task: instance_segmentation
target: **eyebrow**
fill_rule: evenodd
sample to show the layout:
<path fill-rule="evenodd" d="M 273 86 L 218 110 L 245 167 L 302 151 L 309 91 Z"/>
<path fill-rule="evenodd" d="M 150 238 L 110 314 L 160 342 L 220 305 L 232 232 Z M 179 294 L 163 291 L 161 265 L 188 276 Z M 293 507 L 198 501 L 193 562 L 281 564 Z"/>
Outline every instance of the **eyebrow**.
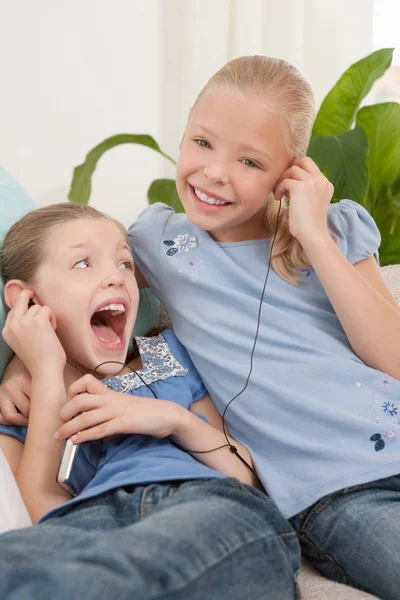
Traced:
<path fill-rule="evenodd" d="M 89 241 L 85 242 L 82 242 L 68 246 L 67 250 L 85 248 L 90 248 L 93 244 Z M 125 242 L 119 242 L 117 247 L 119 248 L 117 249 L 127 249 L 130 253 L 130 249 L 129 245 Z"/>
<path fill-rule="evenodd" d="M 261 154 L 266 157 L 269 161 L 273 163 L 274 162 L 272 156 L 267 152 L 263 149 L 259 149 L 248 145 L 244 145 L 240 146 L 241 150 L 250 152 L 251 153 L 256 152 L 254 153 Z M 206 133 L 212 136 L 217 139 L 220 139 L 214 132 L 205 126 L 201 124 L 197 123 L 193 123 L 193 126 L 201 129 Z"/>

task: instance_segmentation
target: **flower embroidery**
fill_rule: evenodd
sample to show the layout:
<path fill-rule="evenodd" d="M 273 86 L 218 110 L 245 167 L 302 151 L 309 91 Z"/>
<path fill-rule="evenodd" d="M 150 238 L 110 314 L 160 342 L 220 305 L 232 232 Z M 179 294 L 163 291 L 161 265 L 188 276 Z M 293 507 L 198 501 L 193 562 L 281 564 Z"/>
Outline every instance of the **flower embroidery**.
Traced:
<path fill-rule="evenodd" d="M 380 433 L 375 433 L 370 437 L 370 441 L 375 442 L 374 446 L 375 450 L 375 451 L 379 451 L 383 449 L 385 447 L 385 443 Z"/>
<path fill-rule="evenodd" d="M 182 234 L 177 236 L 174 240 L 175 244 L 178 249 L 178 251 L 182 251 L 187 252 L 191 249 L 197 247 L 197 238 L 188 234 Z"/>
<path fill-rule="evenodd" d="M 394 416 L 397 414 L 398 410 L 397 406 L 394 404 L 388 401 L 385 401 L 382 406 L 384 412 L 385 412 L 387 416 Z"/>
<path fill-rule="evenodd" d="M 102 383 L 107 387 L 116 391 L 126 393 L 131 390 L 173 377 L 186 375 L 188 370 L 179 363 L 172 353 L 166 341 L 163 336 L 160 334 L 151 338 L 141 337 L 135 338 L 137 343 L 142 360 L 143 368 L 139 371 L 140 379 L 135 372 L 125 374 L 120 376 L 114 376 L 102 380 Z"/>
<path fill-rule="evenodd" d="M 390 442 L 391 441 L 393 441 L 397 439 L 397 434 L 395 429 L 391 427 L 388 427 L 385 431 L 383 435 L 386 440 Z"/>
<path fill-rule="evenodd" d="M 192 249 L 197 247 L 197 237 L 186 233 L 185 234 L 181 234 L 172 240 L 164 240 L 163 243 L 170 247 L 166 253 L 169 257 L 179 252 L 188 252 Z"/>

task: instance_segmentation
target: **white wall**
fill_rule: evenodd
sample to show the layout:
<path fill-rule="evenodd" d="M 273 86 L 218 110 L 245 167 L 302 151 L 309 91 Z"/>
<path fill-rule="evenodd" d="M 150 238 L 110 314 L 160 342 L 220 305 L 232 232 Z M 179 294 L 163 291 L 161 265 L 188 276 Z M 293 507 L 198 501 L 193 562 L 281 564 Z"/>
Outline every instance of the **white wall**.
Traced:
<path fill-rule="evenodd" d="M 83 161 L 88 150 L 108 136 L 119 132 L 152 134 L 167 153 L 177 158 L 179 141 L 189 107 L 210 75 L 226 61 L 241 54 L 264 53 L 285 58 L 298 66 L 313 85 L 319 102 L 346 67 L 372 50 L 372 26 L 373 0 L 34 0 L 0 0 L 0 112 L 1 116 L 0 163 L 18 179 L 37 203 L 41 204 L 66 200 L 74 166 Z M 146 204 L 146 191 L 153 178 L 174 175 L 173 166 L 150 150 L 129 145 L 120 147 L 106 154 L 100 162 L 93 181 L 92 203 L 128 224 Z"/>
<path fill-rule="evenodd" d="M 158 134 L 159 120 L 159 1 L 104 0 L 0 0 L 0 42 L 1 78 L 0 109 L 2 128 L 0 139 L 0 161 L 23 185 L 28 193 L 40 204 L 66 200 L 74 166 L 83 161 L 88 150 L 107 136 L 122 132 Z M 94 177 L 93 204 L 128 222 L 144 205 L 147 187 L 157 171 L 159 159 L 153 151 L 129 145 L 120 147 L 104 156 Z"/>
<path fill-rule="evenodd" d="M 375 0 L 374 7 L 373 45 L 375 50 L 382 47 L 395 47 L 392 65 L 400 66 L 400 31 L 399 27 L 400 19 L 400 4 L 399 0 Z"/>

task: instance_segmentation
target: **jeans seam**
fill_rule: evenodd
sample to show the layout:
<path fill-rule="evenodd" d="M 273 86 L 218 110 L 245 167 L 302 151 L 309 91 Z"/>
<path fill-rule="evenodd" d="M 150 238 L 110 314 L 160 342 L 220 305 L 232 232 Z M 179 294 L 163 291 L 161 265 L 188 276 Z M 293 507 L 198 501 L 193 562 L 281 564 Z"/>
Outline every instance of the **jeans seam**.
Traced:
<path fill-rule="evenodd" d="M 349 488 L 344 488 L 344 489 L 326 496 L 316 503 L 311 509 L 309 513 L 305 518 L 303 523 L 300 528 L 299 535 L 300 541 L 302 537 L 311 544 L 321 559 L 329 561 L 334 567 L 340 571 L 342 575 L 349 584 L 358 589 L 365 590 L 358 581 L 354 580 L 348 573 L 333 557 L 330 553 L 326 551 L 318 544 L 314 540 L 312 536 L 312 529 L 317 519 L 331 504 L 337 497 L 347 492 Z M 311 563 L 313 562 L 311 557 Z"/>
<path fill-rule="evenodd" d="M 330 554 L 319 547 L 311 538 L 306 535 L 299 535 L 300 540 L 302 536 L 307 542 L 311 543 L 313 547 L 318 553 L 320 559 L 327 560 L 337 569 L 340 571 L 345 580 L 347 584 L 357 589 L 364 591 L 369 591 L 360 584 L 360 583 L 351 577 L 348 573 Z M 312 557 L 308 557 L 312 565 L 313 565 L 313 561 Z M 308 556 L 306 551 L 304 555 Z"/>
<path fill-rule="evenodd" d="M 343 493 L 342 491 L 335 493 L 330 495 L 320 500 L 313 506 L 309 512 L 305 517 L 303 522 L 300 528 L 300 533 L 305 535 L 306 537 L 313 526 L 316 520 L 322 513 L 322 512 L 328 508 L 334 499 Z"/>
<path fill-rule="evenodd" d="M 237 479 L 233 478 L 226 478 L 226 480 L 232 488 L 241 490 L 242 491 L 247 491 L 241 483 Z"/>
<path fill-rule="evenodd" d="M 192 578 L 186 582 L 180 587 L 179 586 L 172 589 L 167 592 L 160 592 L 162 593 L 151 597 L 150 600 L 168 600 L 170 594 L 174 594 L 178 592 L 182 592 L 187 586 L 192 584 L 198 579 L 211 569 L 215 568 L 238 552 L 239 552 L 251 545 L 267 539 L 267 538 L 272 536 L 268 534 L 254 539 L 242 545 L 234 550 L 212 564 L 203 569 Z M 292 578 L 295 590 L 297 590 L 296 578 L 299 571 L 299 566 L 297 569 L 293 569 L 293 576 Z M 273 534 L 272 537 L 276 537 Z"/>

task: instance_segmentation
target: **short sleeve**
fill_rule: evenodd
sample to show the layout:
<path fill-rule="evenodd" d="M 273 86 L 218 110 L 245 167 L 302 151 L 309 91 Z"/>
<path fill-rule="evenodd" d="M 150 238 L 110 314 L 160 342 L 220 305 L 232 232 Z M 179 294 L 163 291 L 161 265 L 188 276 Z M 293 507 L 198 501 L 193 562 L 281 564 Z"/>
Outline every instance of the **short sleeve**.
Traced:
<path fill-rule="evenodd" d="M 175 215 L 175 211 L 170 207 L 162 203 L 155 203 L 144 210 L 130 227 L 128 231 L 128 239 L 130 247 L 134 260 L 143 276 L 151 287 L 160 298 L 160 285 L 161 281 L 160 264 L 159 256 L 161 239 L 166 225 L 169 219 Z"/>
<path fill-rule="evenodd" d="M 334 236 L 338 246 L 350 263 L 355 264 L 373 255 L 374 255 L 378 262 L 378 250 L 381 240 L 380 232 L 375 222 L 368 212 L 360 205 L 350 200 L 340 200 L 342 201 L 330 205 L 328 212 L 328 227 L 330 231 Z"/>
<path fill-rule="evenodd" d="M 184 346 L 180 343 L 175 334 L 171 329 L 166 329 L 162 334 L 172 353 L 177 360 L 188 372 L 185 377 L 185 381 L 192 393 L 193 403 L 203 398 L 208 393 L 201 378 L 194 366 Z"/>
<path fill-rule="evenodd" d="M 15 438 L 22 443 L 25 443 L 27 429 L 26 427 L 18 426 L 10 426 L 0 425 L 0 434 L 3 434 L 8 435 Z"/>

